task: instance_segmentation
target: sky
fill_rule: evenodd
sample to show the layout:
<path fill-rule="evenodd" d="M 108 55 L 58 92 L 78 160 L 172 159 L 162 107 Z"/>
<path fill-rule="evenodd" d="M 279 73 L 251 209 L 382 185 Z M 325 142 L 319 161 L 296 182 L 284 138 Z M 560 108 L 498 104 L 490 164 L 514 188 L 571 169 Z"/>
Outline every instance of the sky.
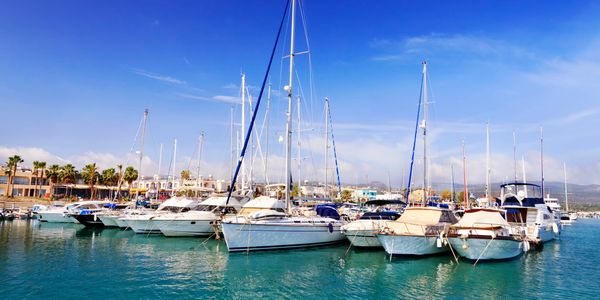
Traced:
<path fill-rule="evenodd" d="M 449 183 L 452 169 L 458 182 L 463 173 L 462 142 L 465 146 L 467 178 L 471 184 L 485 181 L 485 155 L 486 123 L 490 126 L 491 176 L 494 183 L 514 179 L 514 156 L 518 161 L 518 179 L 523 180 L 523 161 L 527 181 L 541 179 L 540 130 L 543 126 L 545 179 L 562 182 L 566 163 L 569 183 L 600 184 L 600 5 L 595 1 L 303 1 L 299 2 L 296 37 L 296 58 L 294 80 L 294 104 L 293 178 L 324 181 L 324 97 L 330 98 L 332 123 L 342 182 L 351 183 L 378 180 L 398 187 L 407 183 L 423 62 L 427 59 L 430 97 L 428 129 L 430 175 L 433 182 Z M 236 138 L 241 126 L 241 73 L 247 75 L 248 93 L 255 105 L 285 5 L 283 1 L 12 1 L 0 0 L 0 109 L 3 118 L 0 145 L 0 162 L 17 153 L 25 159 L 24 167 L 36 160 L 79 166 L 94 162 L 104 169 L 120 163 L 137 167 L 136 151 L 140 145 L 139 128 L 144 109 L 149 109 L 142 168 L 144 176 L 159 173 L 160 145 L 164 144 L 160 174 L 166 174 L 172 165 L 173 141 L 177 138 L 176 173 L 186 168 L 196 172 L 199 134 L 204 133 L 200 169 L 202 175 L 229 179 L 232 152 L 239 152 L 231 144 L 231 114 L 233 110 Z M 248 171 L 259 181 L 279 182 L 284 179 L 284 137 L 287 99 L 282 87 L 287 84 L 290 31 L 287 18 L 268 81 L 272 86 L 269 112 L 266 116 L 266 92 L 257 114 L 253 164 L 247 156 Z M 419 135 L 415 157 L 413 179 L 417 184 L 423 180 L 423 146 Z M 333 153 L 328 149 L 328 180 L 334 180 Z M 297 96 L 301 96 L 300 129 L 297 123 Z M 513 152 L 513 131 L 516 138 L 516 156 Z"/>

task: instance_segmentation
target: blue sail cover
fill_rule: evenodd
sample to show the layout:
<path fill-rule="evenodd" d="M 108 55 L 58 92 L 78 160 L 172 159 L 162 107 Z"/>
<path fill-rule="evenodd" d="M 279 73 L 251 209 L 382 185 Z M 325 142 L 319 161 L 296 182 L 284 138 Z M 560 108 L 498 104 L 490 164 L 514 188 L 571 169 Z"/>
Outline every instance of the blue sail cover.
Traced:
<path fill-rule="evenodd" d="M 337 210 L 337 204 L 321 204 L 316 206 L 316 214 L 322 217 L 328 217 L 336 220 L 340 220 L 340 216 Z"/>

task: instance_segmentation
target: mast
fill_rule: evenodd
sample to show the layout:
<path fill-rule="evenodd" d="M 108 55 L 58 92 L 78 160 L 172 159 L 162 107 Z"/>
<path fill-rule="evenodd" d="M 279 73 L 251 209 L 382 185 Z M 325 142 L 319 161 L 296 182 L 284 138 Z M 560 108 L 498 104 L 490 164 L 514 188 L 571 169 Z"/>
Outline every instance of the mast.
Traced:
<path fill-rule="evenodd" d="M 540 140 L 541 159 L 541 186 L 542 198 L 543 198 L 545 194 L 544 187 L 544 162 L 543 157 L 544 159 L 543 142 L 543 127 L 540 127 L 540 135 L 541 133 Z"/>
<path fill-rule="evenodd" d="M 199 187 L 200 179 L 201 160 L 203 147 L 204 136 L 204 132 L 201 132 L 201 133 L 198 140 L 199 146 L 198 144 L 197 167 L 196 186 L 197 187 Z"/>
<path fill-rule="evenodd" d="M 485 191 L 485 195 L 486 199 L 489 199 L 490 195 L 490 149 L 489 128 L 489 124 L 490 123 L 486 124 L 486 178 Z"/>
<path fill-rule="evenodd" d="M 143 152 L 145 137 L 145 132 L 147 123 L 148 115 L 148 111 L 147 107 L 144 111 L 144 114 L 141 141 L 140 145 L 139 158 L 138 172 L 139 176 L 139 181 L 140 183 L 143 177 L 142 174 L 142 166 Z M 140 188 L 136 189 L 136 198 L 139 193 L 139 189 Z"/>
<path fill-rule="evenodd" d="M 291 144 L 292 112 L 293 83 L 294 52 L 295 36 L 295 14 L 296 0 L 292 0 L 291 17 L 291 36 L 290 40 L 289 69 L 289 81 L 285 89 L 288 93 L 288 109 L 287 113 L 286 136 L 286 162 L 285 173 L 286 171 L 285 195 L 287 214 L 291 214 L 291 204 L 290 200 L 291 184 Z"/>
<path fill-rule="evenodd" d="M 173 158 L 172 175 L 173 173 L 172 182 L 172 189 L 171 196 L 175 195 L 175 187 L 176 179 L 175 181 L 176 169 L 176 162 L 177 144 L 177 139 L 175 139 L 174 142 Z"/>
<path fill-rule="evenodd" d="M 301 142 L 300 138 L 301 126 L 300 119 L 301 121 L 301 98 L 299 94 L 297 97 L 297 132 L 296 136 L 297 140 L 297 170 L 298 192 L 298 196 L 300 196 L 300 187 L 302 183 L 301 176 Z"/>
<path fill-rule="evenodd" d="M 513 131 L 513 153 L 514 171 L 514 181 L 516 184 L 517 180 L 517 168 L 516 151 L 516 134 L 514 130 Z"/>
<path fill-rule="evenodd" d="M 265 142 L 266 140 L 265 159 L 264 165 L 265 183 L 269 185 L 268 172 L 268 161 L 269 139 L 269 125 L 270 117 L 269 113 L 270 109 L 271 91 L 271 83 L 269 83 L 268 88 L 267 100 L 266 109 L 266 135 Z"/>
<path fill-rule="evenodd" d="M 326 199 L 327 197 L 328 193 L 327 183 L 328 185 L 328 146 L 329 148 L 328 141 L 328 135 L 329 127 L 328 129 L 329 107 L 328 99 L 326 96 L 325 101 L 325 143 L 324 164 L 324 174 L 325 172 L 324 181 L 324 192 Z"/>
<path fill-rule="evenodd" d="M 428 108 L 427 85 L 427 61 L 423 61 L 423 107 L 424 107 L 422 124 L 421 126 L 423 130 L 423 164 L 424 168 L 423 179 L 423 205 L 427 205 L 428 195 L 428 172 L 427 149 L 427 128 Z"/>
<path fill-rule="evenodd" d="M 233 116 L 233 112 L 234 108 L 235 107 L 231 106 L 230 111 L 230 161 L 229 176 L 231 180 L 233 178 L 233 174 L 234 154 L 233 144 L 234 139 L 234 135 Z M 232 188 L 234 187 L 230 187 L 230 189 Z"/>
<path fill-rule="evenodd" d="M 464 203 L 463 203 L 465 211 L 467 208 L 468 191 L 467 186 L 467 168 L 466 163 L 465 144 L 463 139 L 462 143 L 463 163 L 463 182 L 464 186 L 463 195 L 463 199 Z"/>
<path fill-rule="evenodd" d="M 567 181 L 566 163 L 563 163 L 564 175 L 564 186 L 565 196 L 566 210 L 567 214 L 569 212 L 568 199 Z"/>
<path fill-rule="evenodd" d="M 241 91 L 241 131 L 243 135 L 246 132 L 245 127 L 245 116 L 246 112 L 245 107 L 245 84 L 246 78 L 245 73 L 242 74 Z M 241 191 L 245 190 L 246 184 L 246 172 L 245 163 L 243 160 L 241 163 Z M 242 144 L 246 142 L 242 141 Z"/>
<path fill-rule="evenodd" d="M 525 163 L 523 155 L 522 158 L 522 171 L 523 183 L 527 183 L 525 167 Z M 524 189 L 525 197 L 528 197 L 527 190 L 527 188 Z"/>

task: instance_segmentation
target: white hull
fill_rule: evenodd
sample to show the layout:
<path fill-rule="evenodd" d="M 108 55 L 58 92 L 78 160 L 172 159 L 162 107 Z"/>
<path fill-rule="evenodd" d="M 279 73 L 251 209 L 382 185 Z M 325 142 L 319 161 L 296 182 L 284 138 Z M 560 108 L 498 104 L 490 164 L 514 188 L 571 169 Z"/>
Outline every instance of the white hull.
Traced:
<path fill-rule="evenodd" d="M 135 233 L 142 234 L 160 234 L 161 232 L 159 228 L 156 225 L 154 221 L 148 218 L 142 219 L 126 219 L 128 218 L 124 219 L 127 223 L 128 227 L 130 227 Z"/>
<path fill-rule="evenodd" d="M 164 235 L 169 237 L 190 236 L 207 236 L 211 235 L 215 233 L 213 226 L 210 224 L 214 221 L 210 220 L 154 220 L 155 225 Z"/>
<path fill-rule="evenodd" d="M 438 236 L 420 236 L 402 235 L 382 234 L 378 234 L 377 237 L 387 253 L 393 255 L 429 255 L 441 253 L 449 251 L 449 247 L 446 245 L 442 245 L 442 247 L 437 247 L 437 242 Z"/>
<path fill-rule="evenodd" d="M 40 221 L 44 222 L 55 223 L 79 223 L 78 221 L 71 217 L 69 215 L 62 211 L 40 211 L 38 213 L 40 217 Z"/>
<path fill-rule="evenodd" d="M 104 226 L 109 227 L 118 227 L 116 220 L 121 216 L 115 215 L 105 215 L 99 214 L 97 216 L 104 225 Z"/>
<path fill-rule="evenodd" d="M 457 237 L 447 238 L 452 247 L 452 250 L 462 257 L 472 260 L 494 260 L 514 258 L 520 255 L 524 252 L 523 247 L 523 242 L 518 240 L 510 239 L 512 240 L 484 238 L 468 238 L 464 239 Z"/>
<path fill-rule="evenodd" d="M 126 220 L 121 217 L 119 217 L 114 220 L 116 224 L 119 228 L 127 228 L 129 227 Z"/>
<path fill-rule="evenodd" d="M 347 238 L 353 246 L 358 247 L 380 247 L 382 246 L 378 239 L 376 235 L 379 230 L 379 227 L 386 221 L 374 220 L 358 220 L 342 226 L 342 232 Z"/>
<path fill-rule="evenodd" d="M 340 233 L 340 222 L 333 222 L 331 227 L 326 223 L 285 223 L 267 222 L 266 224 L 258 222 L 248 223 L 240 223 L 228 222 L 222 224 L 223 233 L 229 252 L 242 251 L 267 250 L 280 249 L 301 248 L 327 245 L 337 243 L 344 240 L 345 236 Z"/>

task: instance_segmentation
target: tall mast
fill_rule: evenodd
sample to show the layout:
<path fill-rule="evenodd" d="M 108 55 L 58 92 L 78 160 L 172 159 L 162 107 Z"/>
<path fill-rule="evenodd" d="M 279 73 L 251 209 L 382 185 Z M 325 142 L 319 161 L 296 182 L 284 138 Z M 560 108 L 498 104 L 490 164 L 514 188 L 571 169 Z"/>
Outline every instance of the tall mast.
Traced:
<path fill-rule="evenodd" d="M 286 137 L 286 164 L 285 173 L 286 171 L 285 196 L 287 213 L 291 215 L 290 189 L 291 191 L 291 138 L 292 134 L 291 130 L 292 126 L 292 108 L 293 86 L 294 49 L 295 37 L 295 14 L 296 0 L 292 0 L 291 17 L 291 36 L 290 40 L 289 69 L 289 82 L 285 89 L 288 93 L 288 109 L 287 114 Z"/>
<path fill-rule="evenodd" d="M 145 137 L 145 132 L 147 123 L 148 115 L 148 109 L 145 109 L 144 112 L 143 124 L 142 131 L 140 147 L 139 154 L 139 159 L 138 172 L 139 176 L 138 177 L 140 182 L 142 179 L 142 166 L 143 152 Z M 139 192 L 139 189 L 136 189 L 136 197 Z"/>
<path fill-rule="evenodd" d="M 467 168 L 466 163 L 465 144 L 463 139 L 462 143 L 463 163 L 463 182 L 464 186 L 463 195 L 463 201 L 464 201 L 463 205 L 464 205 L 463 209 L 467 209 L 468 190 L 467 187 Z"/>
<path fill-rule="evenodd" d="M 489 124 L 490 123 L 486 124 L 486 176 L 485 195 L 486 199 L 489 199 L 490 195 L 490 149 L 489 128 Z"/>
<path fill-rule="evenodd" d="M 234 108 L 235 107 L 231 106 L 230 111 L 230 159 L 229 178 L 231 179 L 233 178 L 233 174 L 234 154 L 234 145 L 233 147 L 234 141 L 234 133 L 233 116 L 233 112 Z"/>
<path fill-rule="evenodd" d="M 266 109 L 266 135 L 265 140 L 266 144 L 265 155 L 264 167 L 265 181 L 266 184 L 269 184 L 268 173 L 268 154 L 269 146 L 269 125 L 270 117 L 269 113 L 270 109 L 271 91 L 271 83 L 269 83 L 268 88 L 267 100 Z"/>
<path fill-rule="evenodd" d="M 325 143 L 324 164 L 325 166 L 324 171 L 325 174 L 324 179 L 324 193 L 326 198 L 327 198 L 328 192 L 327 183 L 328 185 L 328 146 L 329 148 L 328 142 L 329 122 L 328 118 L 329 114 L 329 101 L 327 97 L 325 99 Z"/>
<path fill-rule="evenodd" d="M 198 140 L 198 146 L 197 165 L 197 170 L 196 183 L 196 187 L 198 187 L 198 185 L 200 182 L 200 176 L 201 162 L 203 146 L 204 136 L 204 132 L 201 132 L 201 133 Z"/>
<path fill-rule="evenodd" d="M 246 112 L 245 107 L 245 85 L 246 77 L 244 73 L 242 74 L 241 91 L 241 130 L 242 134 L 245 134 L 246 130 L 245 129 L 245 116 Z M 243 160 L 241 163 L 241 188 L 242 192 L 245 189 L 246 185 L 246 172 L 245 163 Z M 244 144 L 245 140 L 242 140 L 242 144 Z"/>
<path fill-rule="evenodd" d="M 454 175 L 453 164 L 451 164 L 451 196 L 452 202 L 455 202 L 455 192 Z"/>
<path fill-rule="evenodd" d="M 564 186 L 565 196 L 566 210 L 567 214 L 569 212 L 568 199 L 567 181 L 566 163 L 563 163 L 564 175 Z"/>
<path fill-rule="evenodd" d="M 177 139 L 175 139 L 174 142 L 173 158 L 172 171 L 173 176 L 172 179 L 172 191 L 171 196 L 175 195 L 175 187 L 176 179 L 175 181 L 176 169 L 176 162 L 177 144 Z"/>
<path fill-rule="evenodd" d="M 543 127 L 540 127 L 540 135 L 541 133 L 540 140 L 541 159 L 541 186 L 542 198 L 543 198 L 545 194 L 544 185 L 544 162 L 543 157 L 544 159 L 543 142 Z"/>
<path fill-rule="evenodd" d="M 516 134 L 514 130 L 513 131 L 513 153 L 514 171 L 514 181 L 516 184 L 517 180 L 517 168 L 516 151 Z"/>
<path fill-rule="evenodd" d="M 427 149 L 427 128 L 428 108 L 427 85 L 427 61 L 423 61 L 423 101 L 424 99 L 423 106 L 424 109 L 423 114 L 423 118 L 421 126 L 423 130 L 423 164 L 424 168 L 423 175 L 423 205 L 427 205 L 428 195 L 428 172 Z"/>
<path fill-rule="evenodd" d="M 525 164 L 524 158 L 522 155 L 522 171 L 523 183 L 527 183 L 526 175 Z M 526 188 L 524 189 L 525 197 L 528 197 L 527 189 Z"/>
<path fill-rule="evenodd" d="M 300 138 L 301 126 L 300 119 L 301 121 L 301 98 L 299 94 L 297 97 L 297 135 L 296 133 L 297 141 L 297 170 L 298 190 L 299 195 L 300 193 L 300 187 L 302 182 L 301 177 L 301 142 Z"/>

